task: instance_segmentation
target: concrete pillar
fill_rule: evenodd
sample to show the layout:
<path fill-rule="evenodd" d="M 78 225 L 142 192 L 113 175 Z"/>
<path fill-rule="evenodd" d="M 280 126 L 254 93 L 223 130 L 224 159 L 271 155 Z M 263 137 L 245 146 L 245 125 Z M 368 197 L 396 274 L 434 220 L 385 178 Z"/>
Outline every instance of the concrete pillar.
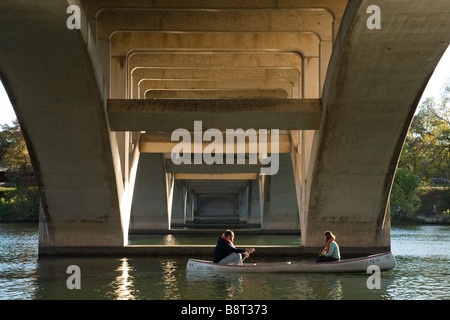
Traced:
<path fill-rule="evenodd" d="M 66 26 L 68 2 L 43 1 L 24 3 L 17 2 L 0 2 L 0 37 L 1 41 L 0 60 L 0 74 L 19 120 L 38 182 L 41 197 L 40 224 L 40 254 L 44 248 L 50 252 L 52 247 L 77 246 L 123 246 L 126 234 L 121 214 L 122 194 L 120 187 L 122 183 L 115 171 L 115 163 L 111 151 L 107 119 L 104 112 L 106 85 L 99 58 L 83 9 L 80 13 L 81 29 L 68 30 Z"/>
<path fill-rule="evenodd" d="M 258 180 L 251 180 L 251 182 L 249 188 L 249 198 L 248 202 L 249 206 L 248 218 L 247 223 L 251 225 L 260 225 L 261 223 L 261 207 L 259 201 L 259 187 Z"/>
<path fill-rule="evenodd" d="M 193 220 L 193 212 L 194 212 L 193 208 L 194 204 L 193 205 L 194 199 L 193 200 L 194 196 L 193 193 L 191 190 L 187 189 L 185 196 L 185 205 L 184 209 L 185 213 L 185 221 L 188 222 L 192 222 Z"/>
<path fill-rule="evenodd" d="M 296 193 L 291 156 L 290 154 L 280 154 L 279 170 L 277 174 L 264 176 L 263 189 L 264 193 L 263 205 L 264 203 L 261 229 L 266 230 L 300 230 Z"/>
<path fill-rule="evenodd" d="M 166 189 L 166 178 L 164 168 L 164 157 L 160 154 L 141 154 L 139 161 L 131 211 L 131 218 L 130 229 L 139 230 L 145 229 L 148 230 L 154 229 L 165 230 L 169 229 L 168 205 Z"/>
<path fill-rule="evenodd" d="M 249 195 L 248 191 L 249 187 L 242 189 L 239 193 L 239 221 L 242 222 L 246 222 L 248 221 L 249 209 Z"/>
<path fill-rule="evenodd" d="M 182 180 L 180 180 L 176 179 L 174 183 L 172 199 L 171 218 L 171 226 L 176 225 L 184 225 L 186 217 L 185 218 L 184 203 L 184 189 Z"/>
<path fill-rule="evenodd" d="M 198 195 L 194 193 L 192 195 L 192 221 L 194 220 L 195 216 L 198 216 Z"/>

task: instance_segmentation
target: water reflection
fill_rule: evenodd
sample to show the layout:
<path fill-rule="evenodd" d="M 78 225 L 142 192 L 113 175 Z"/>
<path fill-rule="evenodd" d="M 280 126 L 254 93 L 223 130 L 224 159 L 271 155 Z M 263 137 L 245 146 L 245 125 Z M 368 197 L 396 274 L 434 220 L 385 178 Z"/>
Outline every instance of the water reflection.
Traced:
<path fill-rule="evenodd" d="M 179 245 L 180 243 L 176 238 L 175 236 L 171 234 L 167 234 L 167 235 L 163 237 L 163 241 L 164 245 Z"/>
<path fill-rule="evenodd" d="M 361 274 L 329 273 L 325 274 L 317 273 L 308 274 L 300 273 L 249 273 L 241 274 L 237 273 L 219 274 L 195 272 L 186 272 L 186 288 L 195 299 L 233 299 L 268 300 L 272 299 L 309 300 L 323 299 L 330 300 L 352 300 L 371 299 L 369 300 L 388 298 L 387 291 L 393 283 L 394 278 L 391 272 L 381 272 L 381 290 L 371 290 L 367 288 L 367 281 L 369 274 Z"/>
<path fill-rule="evenodd" d="M 177 269 L 177 263 L 173 260 L 166 260 L 161 262 L 161 266 L 163 271 L 162 277 L 163 285 L 164 285 L 163 290 L 163 299 L 180 299 L 181 297 L 178 288 L 176 273 Z"/>
<path fill-rule="evenodd" d="M 328 283 L 328 287 L 329 299 L 336 300 L 342 300 L 344 296 L 343 291 L 343 286 L 341 280 L 338 278 L 337 278 L 332 281 Z"/>
<path fill-rule="evenodd" d="M 36 283 L 37 277 L 36 273 L 37 247 L 35 244 L 38 240 L 37 231 L 37 227 L 31 224 L 0 223 L 0 300 L 13 299 L 33 299 L 36 289 Z"/>
<path fill-rule="evenodd" d="M 133 269 L 129 264 L 128 258 L 122 258 L 120 266 L 114 271 L 119 272 L 119 274 L 114 281 L 110 285 L 115 289 L 112 293 L 112 298 L 118 300 L 132 300 L 136 299 L 135 293 L 134 282 L 134 278 L 129 274 Z"/>
<path fill-rule="evenodd" d="M 194 272 L 190 271 L 186 272 L 187 286 L 188 290 L 192 293 L 193 299 L 217 299 L 220 297 L 227 300 L 238 299 L 242 298 L 246 289 L 246 285 L 248 281 L 246 281 L 245 276 L 238 273 L 226 273 L 222 274 L 216 273 L 216 274 L 200 272 Z M 196 293 L 202 293 L 199 295 Z"/>
<path fill-rule="evenodd" d="M 397 257 L 397 265 L 392 274 L 393 281 L 388 284 L 386 292 L 386 298 L 391 299 L 407 300 L 412 299 L 443 299 L 447 300 L 450 299 L 450 260 L 446 257 L 432 258 L 426 257 L 419 260 L 415 257 Z"/>

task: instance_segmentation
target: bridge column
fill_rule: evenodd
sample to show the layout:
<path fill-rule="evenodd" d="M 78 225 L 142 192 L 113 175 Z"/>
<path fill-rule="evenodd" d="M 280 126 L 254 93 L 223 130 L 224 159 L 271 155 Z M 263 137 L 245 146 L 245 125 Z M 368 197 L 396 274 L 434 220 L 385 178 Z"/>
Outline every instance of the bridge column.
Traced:
<path fill-rule="evenodd" d="M 176 225 L 184 225 L 186 221 L 185 213 L 184 208 L 184 198 L 185 188 L 182 181 L 183 180 L 175 179 L 174 183 L 172 199 L 171 220 L 171 226 Z"/>
<path fill-rule="evenodd" d="M 279 154 L 279 170 L 277 174 L 273 175 L 268 175 L 262 176 L 262 196 L 263 210 L 261 229 L 266 230 L 300 230 L 299 217 L 293 172 L 292 162 L 290 154 Z"/>
<path fill-rule="evenodd" d="M 117 174 L 115 163 L 112 154 L 107 120 L 104 110 L 104 103 L 107 93 L 98 55 L 82 10 L 81 15 L 81 29 L 69 30 L 66 26 L 68 2 L 63 1 L 42 1 L 38 2 L 0 2 L 0 44 L 0 75 L 20 123 L 38 182 L 41 199 L 40 232 L 40 253 L 55 247 L 94 246 L 121 246 L 125 243 L 126 234 L 120 209 L 122 202 L 121 178 Z"/>
<path fill-rule="evenodd" d="M 314 138 L 312 158 L 308 172 L 306 192 L 309 201 L 302 230 L 302 244 L 306 246 L 323 246 L 323 231 L 333 230 L 341 247 L 372 247 L 383 251 L 390 246 L 389 197 L 399 157 L 411 122 L 424 89 L 440 58 L 448 46 L 450 22 L 448 1 L 440 0 L 425 2 L 420 0 L 400 1 L 380 1 L 381 29 L 367 28 L 368 8 L 375 3 L 370 0 L 348 2 L 333 49 L 323 89 L 322 100 L 323 111 L 320 128 Z"/>
<path fill-rule="evenodd" d="M 131 211 L 131 216 L 130 229 L 135 230 L 153 230 L 151 229 L 165 230 L 169 230 L 169 211 L 167 198 L 166 179 L 166 174 L 164 168 L 164 156 L 161 154 L 145 153 L 140 155 L 139 163 L 138 167 L 132 206 Z"/>
<path fill-rule="evenodd" d="M 248 222 L 249 212 L 249 192 L 248 187 L 244 189 L 242 189 L 239 193 L 239 221 L 246 223 Z"/>
<path fill-rule="evenodd" d="M 249 210 L 247 223 L 251 225 L 260 225 L 261 223 L 261 216 L 262 216 L 260 203 L 259 200 L 259 187 L 258 180 L 251 180 L 251 183 L 249 189 Z"/>
<path fill-rule="evenodd" d="M 185 214 L 185 221 L 188 222 L 192 222 L 194 218 L 194 193 L 192 192 L 193 191 L 188 189 L 186 190 L 185 199 L 185 204 L 184 208 Z"/>

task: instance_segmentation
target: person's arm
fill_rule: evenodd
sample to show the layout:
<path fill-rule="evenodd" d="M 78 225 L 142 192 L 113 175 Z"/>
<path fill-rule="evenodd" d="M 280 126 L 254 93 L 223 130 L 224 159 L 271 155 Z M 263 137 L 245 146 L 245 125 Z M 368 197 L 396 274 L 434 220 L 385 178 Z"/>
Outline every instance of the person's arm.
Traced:
<path fill-rule="evenodd" d="M 242 249 L 234 248 L 230 246 L 229 247 L 230 253 L 245 253 L 246 251 L 246 249 Z"/>
<path fill-rule="evenodd" d="M 250 253 L 252 253 L 256 250 L 253 248 L 246 248 L 243 253 L 245 254 L 245 258 L 248 258 Z"/>
<path fill-rule="evenodd" d="M 230 245 L 231 251 L 231 252 L 238 253 L 252 253 L 256 250 L 254 248 L 250 248 L 242 249 L 232 248 Z"/>

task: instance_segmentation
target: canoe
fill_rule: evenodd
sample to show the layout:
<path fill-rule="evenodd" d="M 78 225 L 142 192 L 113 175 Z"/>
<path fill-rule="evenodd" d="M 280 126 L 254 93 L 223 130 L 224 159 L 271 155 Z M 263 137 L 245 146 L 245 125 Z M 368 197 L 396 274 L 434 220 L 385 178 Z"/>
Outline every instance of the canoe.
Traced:
<path fill-rule="evenodd" d="M 368 272 L 368 266 L 379 266 L 380 271 L 387 271 L 391 270 L 395 267 L 396 261 L 394 255 L 390 252 L 377 254 L 360 258 L 349 259 L 333 262 L 322 263 L 300 262 L 285 262 L 263 263 L 245 263 L 242 265 L 222 265 L 203 260 L 193 259 L 189 259 L 186 268 L 187 271 L 192 272 L 229 273 L 230 272 L 299 272 L 310 273 L 314 272 L 318 273 L 331 272 Z"/>

